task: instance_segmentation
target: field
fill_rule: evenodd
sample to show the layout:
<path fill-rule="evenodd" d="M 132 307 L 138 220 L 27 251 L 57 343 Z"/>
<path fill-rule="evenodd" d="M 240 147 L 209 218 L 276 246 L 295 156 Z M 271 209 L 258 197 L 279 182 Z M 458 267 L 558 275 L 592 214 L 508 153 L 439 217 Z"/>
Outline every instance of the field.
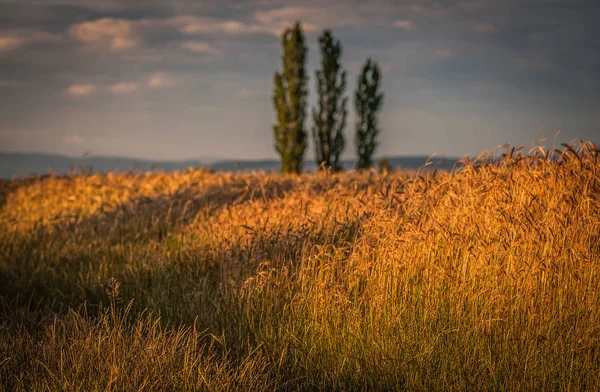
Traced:
<path fill-rule="evenodd" d="M 583 143 L 553 155 L 541 149 L 523 155 L 510 149 L 500 162 L 488 163 L 483 158 L 454 173 L 353 172 L 294 175 L 265 174 L 218 174 L 199 169 L 169 174 L 94 174 L 9 181 L 2 184 L 0 208 L 0 391 L 173 391 L 374 390 L 565 390 L 600 390 L 600 151 L 591 143 Z"/>

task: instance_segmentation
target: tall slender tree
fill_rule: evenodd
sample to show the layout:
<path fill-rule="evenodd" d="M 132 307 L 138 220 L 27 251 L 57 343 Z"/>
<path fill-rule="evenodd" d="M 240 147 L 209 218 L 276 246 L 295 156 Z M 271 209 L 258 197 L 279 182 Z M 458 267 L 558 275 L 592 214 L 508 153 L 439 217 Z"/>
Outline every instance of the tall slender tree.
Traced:
<path fill-rule="evenodd" d="M 283 68 L 282 73 L 276 72 L 274 77 L 273 104 L 276 111 L 277 122 L 273 127 L 275 142 L 274 146 L 281 158 L 281 170 L 285 173 L 300 173 L 302 169 L 302 164 L 307 142 L 307 133 L 304 125 L 306 113 L 306 106 L 308 91 L 307 86 L 308 78 L 305 71 L 305 66 L 307 51 L 301 26 L 298 21 L 293 28 L 286 29 L 282 36 L 282 45 L 283 51 L 282 60 Z"/>
<path fill-rule="evenodd" d="M 358 159 L 357 164 L 358 169 L 370 168 L 373 163 L 373 154 L 377 146 L 377 137 L 379 133 L 379 128 L 377 118 L 377 113 L 380 109 L 383 103 L 383 94 L 380 90 L 380 72 L 378 64 L 369 58 L 362 69 L 357 81 L 355 96 L 356 122 L 356 142 Z"/>
<path fill-rule="evenodd" d="M 347 111 L 346 107 L 347 99 L 344 95 L 346 84 L 346 73 L 340 65 L 340 59 L 342 52 L 340 41 L 336 41 L 329 30 L 325 30 L 319 39 L 321 58 L 321 68 L 316 71 L 316 83 L 318 94 L 318 106 L 312 110 L 313 122 L 312 134 L 315 147 L 316 164 L 321 168 L 330 168 L 337 172 L 342 169 L 340 156 L 345 146 L 344 130 L 346 123 Z"/>

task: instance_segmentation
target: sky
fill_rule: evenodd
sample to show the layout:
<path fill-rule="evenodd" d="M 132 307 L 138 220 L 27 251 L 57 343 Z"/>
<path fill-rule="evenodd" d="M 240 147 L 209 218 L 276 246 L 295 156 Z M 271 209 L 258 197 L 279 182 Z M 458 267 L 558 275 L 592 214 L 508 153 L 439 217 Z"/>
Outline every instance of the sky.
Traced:
<path fill-rule="evenodd" d="M 600 2 L 594 0 L 481 0 L 312 1 L 74 0 L 0 0 L 0 151 L 30 151 L 77 155 L 88 151 L 95 155 L 113 155 L 152 159 L 228 158 L 243 159 L 276 158 L 271 130 L 276 118 L 271 99 L 274 72 L 281 69 L 281 32 L 296 21 L 301 21 L 308 43 L 309 105 L 316 103 L 315 72 L 319 65 L 318 37 L 326 27 L 342 42 L 342 63 L 348 74 L 349 113 L 344 158 L 355 158 L 353 93 L 361 66 L 370 57 L 381 65 L 384 102 L 379 119 L 381 131 L 377 156 L 410 155 L 466 156 L 507 144 L 530 146 L 535 142 L 548 145 L 580 139 L 600 142 L 600 23 Z M 314 159 L 313 146 L 309 145 L 305 159 Z M 312 121 L 309 116 L 306 122 L 309 131 Z"/>

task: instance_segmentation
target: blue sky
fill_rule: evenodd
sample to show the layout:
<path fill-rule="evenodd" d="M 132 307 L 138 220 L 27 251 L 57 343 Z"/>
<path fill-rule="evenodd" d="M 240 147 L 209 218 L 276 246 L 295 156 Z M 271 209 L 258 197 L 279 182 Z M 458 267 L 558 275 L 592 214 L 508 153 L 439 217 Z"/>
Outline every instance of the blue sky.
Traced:
<path fill-rule="evenodd" d="M 95 155 L 117 155 L 157 159 L 179 159 L 199 157 L 236 158 L 275 158 L 271 131 L 275 118 L 271 100 L 273 72 L 280 68 L 280 33 L 297 20 L 302 22 L 309 44 L 308 63 L 311 105 L 315 102 L 315 71 L 318 65 L 317 36 L 327 27 L 343 44 L 342 64 L 348 71 L 348 94 L 352 96 L 358 71 L 368 56 L 379 62 L 383 72 L 382 85 L 386 97 L 380 119 L 382 132 L 377 155 L 474 155 L 506 143 L 530 145 L 542 125 L 541 137 L 551 145 L 559 129 L 558 143 L 580 139 L 600 142 L 600 55 L 599 36 L 600 4 L 595 1 L 561 0 L 489 0 L 307 1 L 301 2 L 254 0 L 247 1 L 137 0 L 0 0 L 0 151 L 38 151 L 76 155 L 90 150 Z M 350 105 L 345 157 L 354 158 L 353 109 Z M 312 159 L 313 153 L 310 145 L 305 158 Z"/>

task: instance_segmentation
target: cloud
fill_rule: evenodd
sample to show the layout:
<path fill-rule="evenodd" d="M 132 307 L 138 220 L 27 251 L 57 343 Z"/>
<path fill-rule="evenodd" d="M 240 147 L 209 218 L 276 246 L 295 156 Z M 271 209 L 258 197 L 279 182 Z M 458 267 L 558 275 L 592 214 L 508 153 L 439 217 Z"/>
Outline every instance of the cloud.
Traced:
<path fill-rule="evenodd" d="M 37 4 L 53 7 L 78 7 L 93 11 L 108 12 L 113 12 L 126 10 L 131 7 L 131 2 L 119 0 L 44 0 L 43 2 L 29 1 L 23 3 Z M 152 3 L 152 1 L 147 1 L 147 3 Z M 140 2 L 140 4 L 144 4 L 146 2 Z"/>
<path fill-rule="evenodd" d="M 292 26 L 297 21 L 301 21 L 303 29 L 306 33 L 316 32 L 326 28 L 331 29 L 349 27 L 360 27 L 373 23 L 377 24 L 382 15 L 380 12 L 363 5 L 348 6 L 340 3 L 334 3 L 329 5 L 321 6 L 286 7 L 254 12 L 254 23 L 259 28 L 276 36 L 280 36 L 285 29 Z"/>
<path fill-rule="evenodd" d="M 156 72 L 150 77 L 147 83 L 147 87 L 152 88 L 157 88 L 170 87 L 176 85 L 176 80 L 175 80 L 167 74 L 163 72 Z"/>
<path fill-rule="evenodd" d="M 495 26 L 489 23 L 485 23 L 477 22 L 479 23 L 474 23 L 470 28 L 470 30 L 481 33 L 494 33 L 496 30 Z"/>
<path fill-rule="evenodd" d="M 185 15 L 171 18 L 166 21 L 167 24 L 173 26 L 178 30 L 183 33 L 191 35 L 196 34 L 225 34 L 236 35 L 250 33 L 261 32 L 254 26 L 234 20 L 222 19 L 207 17 L 203 17 Z"/>
<path fill-rule="evenodd" d="M 284 7 L 276 9 L 264 11 L 257 11 L 254 15 L 255 23 L 262 30 L 276 36 L 280 36 L 285 29 L 290 27 L 297 21 L 301 21 L 303 30 L 308 33 L 318 30 L 318 23 L 317 19 L 320 19 L 319 15 L 315 8 L 305 7 Z M 335 27 L 336 23 L 334 20 L 331 20 L 332 24 L 330 27 Z"/>
<path fill-rule="evenodd" d="M 92 84 L 73 84 L 75 85 L 70 85 L 67 89 L 67 93 L 74 96 L 87 96 L 93 94 L 96 90 L 96 86 Z"/>
<path fill-rule="evenodd" d="M 263 96 L 263 94 L 261 91 L 246 89 L 241 89 L 237 94 L 238 97 L 244 99 L 255 98 Z"/>
<path fill-rule="evenodd" d="M 359 7 L 349 7 L 343 4 L 335 4 L 323 6 L 307 5 L 303 7 L 282 7 L 255 11 L 248 20 L 221 19 L 212 17 L 186 15 L 169 18 L 166 22 L 167 25 L 173 26 L 182 33 L 190 35 L 205 34 L 243 35 L 248 34 L 266 34 L 279 37 L 285 29 L 291 27 L 297 21 L 301 21 L 304 33 L 312 33 L 327 28 L 336 28 L 365 26 L 370 22 L 370 18 L 380 16 L 373 12 Z"/>
<path fill-rule="evenodd" d="M 85 140 L 80 136 L 76 134 L 71 134 L 73 135 L 68 135 L 63 137 L 62 140 L 64 144 L 73 145 L 79 145 L 83 144 Z"/>
<path fill-rule="evenodd" d="M 408 20 L 395 20 L 393 24 L 394 27 L 410 31 L 415 29 L 415 25 L 412 21 Z"/>
<path fill-rule="evenodd" d="M 109 91 L 114 94 L 128 94 L 132 93 L 136 90 L 138 86 L 137 83 L 127 82 L 122 82 L 115 84 L 108 87 L 108 91 Z"/>
<path fill-rule="evenodd" d="M 24 87 L 28 87 L 32 85 L 32 84 L 33 83 L 16 80 L 0 80 L 0 87 L 13 87 L 17 88 Z"/>
<path fill-rule="evenodd" d="M 50 42 L 57 42 L 62 39 L 62 35 L 31 28 L 17 28 L 15 29 L 10 29 L 4 30 L 0 36 L 0 52 L 8 52 L 22 47 L 29 44 L 43 42 L 47 43 Z"/>
<path fill-rule="evenodd" d="M 444 59 L 455 57 L 457 53 L 453 50 L 448 48 L 441 48 L 434 50 L 433 54 L 435 58 Z"/>
<path fill-rule="evenodd" d="M 208 43 L 200 41 L 185 41 L 180 44 L 180 48 L 191 51 L 195 53 L 212 54 L 217 53 L 217 49 Z"/>
<path fill-rule="evenodd" d="M 20 47 L 26 43 L 26 40 L 20 37 L 8 36 L 0 36 L 0 52 L 6 52 Z"/>
<path fill-rule="evenodd" d="M 392 72 L 394 68 L 393 67 L 390 63 L 383 63 L 381 64 L 380 65 L 380 69 L 383 74 Z"/>
<path fill-rule="evenodd" d="M 104 18 L 93 21 L 80 23 L 72 25 L 69 29 L 69 34 L 73 37 L 81 42 L 92 44 L 105 46 L 112 51 L 119 51 L 136 47 L 138 43 L 134 36 L 133 31 L 132 22 L 128 20 L 111 18 Z"/>

